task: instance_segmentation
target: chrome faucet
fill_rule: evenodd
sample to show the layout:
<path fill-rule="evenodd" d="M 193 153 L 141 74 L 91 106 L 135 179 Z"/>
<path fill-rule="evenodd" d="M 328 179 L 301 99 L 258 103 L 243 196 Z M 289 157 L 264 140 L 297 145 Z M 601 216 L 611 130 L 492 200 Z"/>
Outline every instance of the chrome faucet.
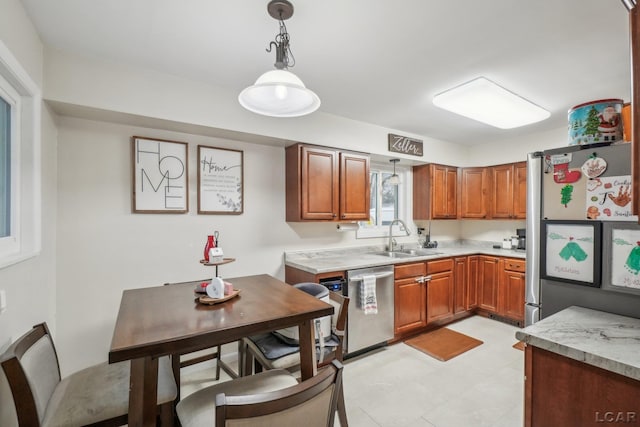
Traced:
<path fill-rule="evenodd" d="M 393 219 L 395 220 L 392 220 L 389 226 L 389 235 L 388 252 L 392 252 L 396 243 L 394 239 L 393 238 L 392 229 L 393 225 L 397 223 L 402 225 L 403 226 L 407 236 L 411 235 L 409 229 L 406 225 L 402 220 L 398 219 Z"/>

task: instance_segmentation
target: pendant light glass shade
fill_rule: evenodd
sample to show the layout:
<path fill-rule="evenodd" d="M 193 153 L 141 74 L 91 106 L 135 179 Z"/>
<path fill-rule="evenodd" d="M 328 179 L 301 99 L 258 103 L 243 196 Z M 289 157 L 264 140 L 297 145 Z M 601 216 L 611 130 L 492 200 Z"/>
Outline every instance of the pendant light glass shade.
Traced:
<path fill-rule="evenodd" d="M 397 186 L 397 185 L 401 184 L 400 176 L 396 174 L 396 163 L 400 161 L 400 159 L 390 159 L 390 162 L 393 163 L 393 174 L 385 180 L 386 184 L 389 185 Z"/>
<path fill-rule="evenodd" d="M 254 85 L 246 88 L 238 96 L 239 103 L 248 110 L 258 114 L 274 117 L 296 117 L 312 113 L 320 107 L 320 99 L 314 92 L 306 88 L 303 82 L 292 72 L 282 69 L 275 69 L 262 74 L 256 81 Z"/>

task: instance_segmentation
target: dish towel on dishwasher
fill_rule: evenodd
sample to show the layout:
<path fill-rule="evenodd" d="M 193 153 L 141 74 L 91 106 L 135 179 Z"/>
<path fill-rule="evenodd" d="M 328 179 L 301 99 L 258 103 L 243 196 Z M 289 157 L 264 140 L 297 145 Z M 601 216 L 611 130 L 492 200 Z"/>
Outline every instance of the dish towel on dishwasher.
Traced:
<path fill-rule="evenodd" d="M 376 279 L 375 275 L 363 275 L 360 286 L 360 306 L 366 315 L 369 314 L 377 314 L 378 310 L 376 292 Z"/>

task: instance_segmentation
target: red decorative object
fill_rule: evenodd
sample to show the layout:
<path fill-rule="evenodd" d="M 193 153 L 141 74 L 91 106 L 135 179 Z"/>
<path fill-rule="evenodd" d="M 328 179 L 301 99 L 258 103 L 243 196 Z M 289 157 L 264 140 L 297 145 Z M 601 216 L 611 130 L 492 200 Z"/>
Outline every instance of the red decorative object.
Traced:
<path fill-rule="evenodd" d="M 210 249 L 215 247 L 214 235 L 209 235 L 207 239 L 207 242 L 204 248 L 204 258 L 203 258 L 205 262 L 209 262 L 209 251 Z"/>

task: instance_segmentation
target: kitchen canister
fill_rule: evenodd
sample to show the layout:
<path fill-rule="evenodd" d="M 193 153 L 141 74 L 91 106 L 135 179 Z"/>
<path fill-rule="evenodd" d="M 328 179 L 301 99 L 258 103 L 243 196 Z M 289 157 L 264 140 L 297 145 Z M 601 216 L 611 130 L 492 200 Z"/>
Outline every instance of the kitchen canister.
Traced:
<path fill-rule="evenodd" d="M 603 142 L 614 142 L 623 140 L 623 132 L 621 115 L 623 104 L 623 100 L 619 99 L 604 99 L 576 105 L 568 111 L 568 133 L 569 145 L 584 145 Z"/>

